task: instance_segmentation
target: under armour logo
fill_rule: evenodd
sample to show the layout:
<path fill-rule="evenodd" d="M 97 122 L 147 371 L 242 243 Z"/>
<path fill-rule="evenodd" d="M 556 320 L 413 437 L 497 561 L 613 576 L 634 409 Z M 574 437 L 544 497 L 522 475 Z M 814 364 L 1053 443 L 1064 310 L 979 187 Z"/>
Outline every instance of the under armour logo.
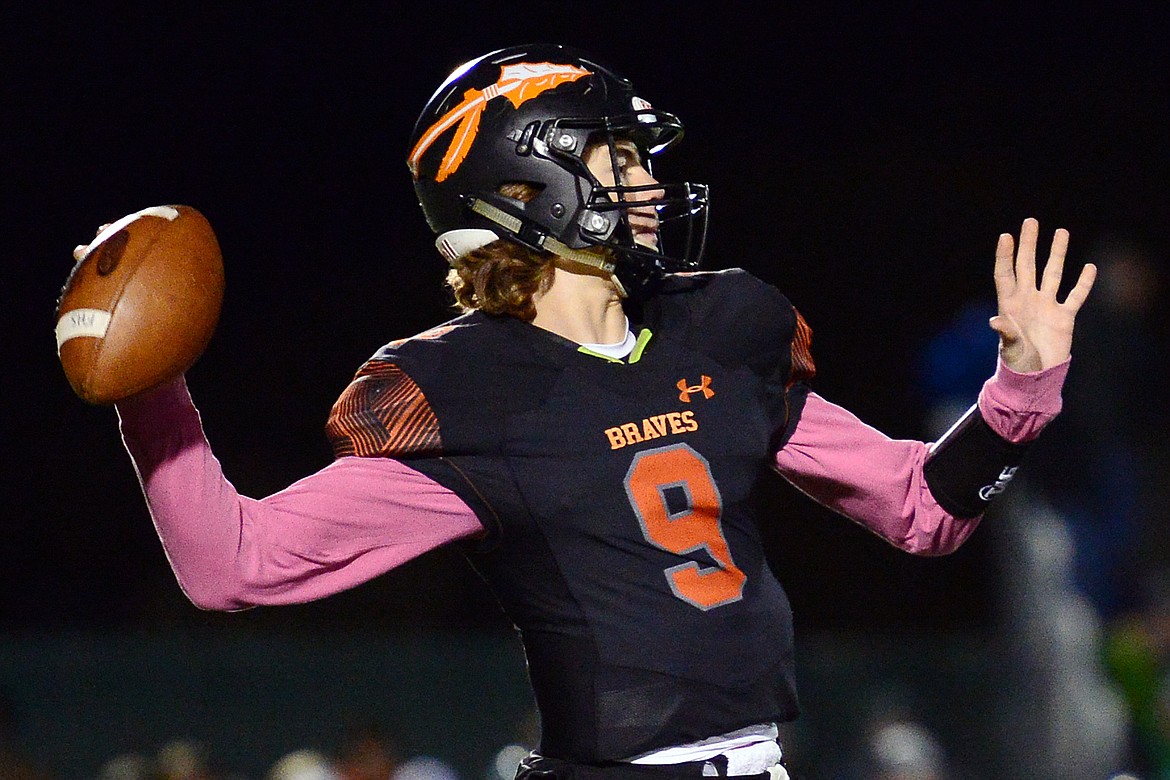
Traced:
<path fill-rule="evenodd" d="M 1016 474 L 1018 467 L 1005 467 L 1001 472 L 999 476 L 993 484 L 987 485 L 981 488 L 978 492 L 979 497 L 984 501 L 989 501 L 995 496 L 1003 492 Z"/>
<path fill-rule="evenodd" d="M 711 377 L 702 374 L 700 384 L 689 386 L 685 378 L 678 381 L 676 385 L 680 392 L 679 397 L 681 401 L 689 403 L 691 394 L 701 392 L 704 398 L 710 399 L 715 393 L 710 389 L 711 381 Z"/>

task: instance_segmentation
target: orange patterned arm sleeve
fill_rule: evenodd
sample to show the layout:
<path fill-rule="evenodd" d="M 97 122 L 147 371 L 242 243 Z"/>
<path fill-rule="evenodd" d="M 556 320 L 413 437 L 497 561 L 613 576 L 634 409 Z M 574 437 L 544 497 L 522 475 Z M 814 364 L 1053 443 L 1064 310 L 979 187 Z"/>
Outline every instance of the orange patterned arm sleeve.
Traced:
<path fill-rule="evenodd" d="M 374 360 L 363 366 L 332 408 L 326 427 L 326 432 L 333 448 L 335 457 L 352 456 L 376 457 L 429 456 L 441 454 L 442 444 L 438 420 L 419 386 L 394 363 Z"/>

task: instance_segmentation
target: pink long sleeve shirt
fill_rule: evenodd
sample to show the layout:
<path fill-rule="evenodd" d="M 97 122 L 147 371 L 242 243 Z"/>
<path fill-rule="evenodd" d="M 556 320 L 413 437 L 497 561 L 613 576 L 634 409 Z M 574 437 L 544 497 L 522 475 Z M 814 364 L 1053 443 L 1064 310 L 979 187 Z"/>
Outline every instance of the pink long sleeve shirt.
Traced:
<path fill-rule="evenodd" d="M 124 443 L 134 463 L 154 523 L 180 586 L 193 603 L 204 609 L 235 610 L 251 606 L 307 602 L 352 588 L 445 543 L 482 534 L 483 528 L 473 511 L 455 494 L 395 459 L 344 457 L 263 500 L 241 496 L 224 475 L 203 432 L 200 418 L 182 379 L 155 392 L 117 404 Z M 897 547 L 916 554 L 937 555 L 953 551 L 973 532 L 980 518 L 956 519 L 940 508 L 926 485 L 922 470 L 930 446 L 920 441 L 891 439 L 839 407 L 811 393 L 792 437 L 774 456 L 773 468 L 810 497 L 868 528 Z M 1031 441 L 1060 410 L 1060 391 L 1069 366 L 1068 362 L 1033 374 L 1016 374 L 1001 363 L 982 389 L 978 402 L 983 418 L 1000 435 L 1012 442 Z"/>

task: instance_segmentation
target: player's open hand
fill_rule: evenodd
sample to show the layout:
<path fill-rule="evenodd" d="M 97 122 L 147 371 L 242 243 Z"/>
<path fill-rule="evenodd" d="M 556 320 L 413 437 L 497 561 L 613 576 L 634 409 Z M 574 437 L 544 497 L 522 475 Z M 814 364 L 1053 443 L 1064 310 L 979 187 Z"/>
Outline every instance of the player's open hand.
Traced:
<path fill-rule="evenodd" d="M 994 275 L 999 312 L 989 323 L 1000 336 L 1000 351 L 1006 366 L 1017 372 L 1039 371 L 1060 364 L 1070 356 L 1075 316 L 1087 298 L 1096 277 L 1097 268 L 1090 263 L 1084 266 L 1076 283 L 1063 302 L 1057 300 L 1069 238 L 1068 231 L 1057 229 L 1042 274 L 1038 280 L 1036 254 L 1039 226 L 1037 220 L 1030 218 L 1023 222 L 1017 251 L 1011 234 L 1002 234 L 998 240 Z"/>

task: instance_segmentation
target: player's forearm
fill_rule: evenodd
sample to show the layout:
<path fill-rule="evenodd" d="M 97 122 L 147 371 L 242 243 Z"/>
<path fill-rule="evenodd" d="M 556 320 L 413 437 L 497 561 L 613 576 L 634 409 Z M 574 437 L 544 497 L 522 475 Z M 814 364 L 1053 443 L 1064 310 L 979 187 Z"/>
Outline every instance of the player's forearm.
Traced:
<path fill-rule="evenodd" d="M 925 478 L 923 469 L 930 452 L 926 444 L 914 440 L 892 440 L 846 411 L 813 394 L 809 398 L 793 437 L 776 456 L 776 467 L 788 480 L 819 502 L 850 517 L 902 549 L 919 554 L 943 554 L 955 550 L 977 526 L 979 517 L 957 518 L 940 507 Z M 1023 443 L 1034 439 L 1061 409 L 1060 391 L 1068 368 L 1068 362 L 1044 371 L 1027 374 L 1014 373 L 1001 363 L 980 394 L 978 408 L 991 429 L 1009 443 Z"/>
<path fill-rule="evenodd" d="M 240 495 L 225 477 L 203 433 L 199 417 L 181 381 L 150 396 L 119 404 L 123 438 L 136 466 L 151 514 L 176 576 L 188 597 L 202 608 L 228 610 L 254 605 L 292 603 L 314 600 L 353 587 L 442 544 L 483 531 L 474 514 L 456 495 L 399 462 L 383 458 L 344 458 L 260 501 Z"/>
<path fill-rule="evenodd" d="M 243 532 L 243 519 L 240 496 L 227 481 L 204 436 L 199 416 L 190 398 L 182 378 L 152 393 L 117 403 L 122 439 L 133 461 L 153 521 L 180 586 L 193 602 L 204 609 L 236 609 L 245 606 L 233 595 L 242 590 L 237 572 Z"/>
<path fill-rule="evenodd" d="M 928 446 L 920 441 L 891 439 L 842 408 L 813 393 L 809 395 L 796 430 L 783 449 L 776 454 L 775 467 L 787 480 L 818 502 L 850 518 L 900 548 L 916 554 L 937 555 L 953 552 L 973 531 L 979 519 L 958 520 L 941 509 L 930 492 L 922 473 Z"/>

